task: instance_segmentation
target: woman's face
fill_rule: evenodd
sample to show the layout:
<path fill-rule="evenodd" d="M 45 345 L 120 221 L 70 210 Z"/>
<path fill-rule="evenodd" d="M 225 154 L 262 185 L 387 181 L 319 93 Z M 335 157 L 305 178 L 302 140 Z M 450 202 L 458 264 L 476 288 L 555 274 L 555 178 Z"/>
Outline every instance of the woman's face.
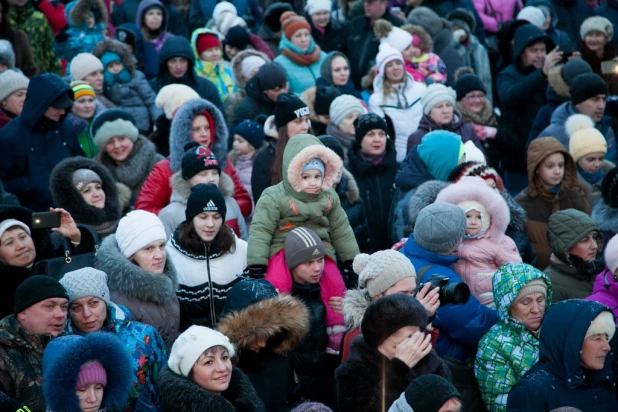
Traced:
<path fill-rule="evenodd" d="M 95 207 L 101 209 L 103 209 L 105 206 L 106 195 L 102 188 L 101 184 L 97 182 L 90 182 L 80 190 L 80 192 L 84 200 L 87 204 Z"/>
<path fill-rule="evenodd" d="M 607 354 L 610 352 L 611 348 L 609 344 L 609 337 L 605 334 L 596 334 L 585 338 L 581 350 L 581 366 L 589 370 L 599 370 L 603 369 Z"/>
<path fill-rule="evenodd" d="M 189 65 L 188 59 L 184 57 L 177 56 L 171 58 L 167 60 L 166 64 L 169 72 L 174 78 L 179 79 L 183 77 L 187 73 Z"/>
<path fill-rule="evenodd" d="M 36 252 L 32 238 L 24 229 L 18 226 L 14 226 L 14 227 L 7 229 L 0 238 L 0 263 L 7 265 L 18 267 L 28 267 L 33 263 L 36 257 Z"/>
<path fill-rule="evenodd" d="M 577 256 L 578 257 L 585 261 L 595 260 L 597 253 L 598 249 L 598 245 L 597 240 L 598 234 L 597 232 L 593 232 L 588 234 L 578 241 L 569 251 L 569 255 Z"/>
<path fill-rule="evenodd" d="M 399 60 L 394 60 L 386 64 L 385 71 L 385 78 L 392 84 L 399 83 L 403 81 L 405 73 L 403 62 Z"/>
<path fill-rule="evenodd" d="M 87 120 L 91 119 L 94 115 L 96 108 L 95 98 L 91 96 L 81 96 L 79 99 L 75 100 L 72 109 L 72 113 L 76 116 L 83 119 Z"/>
<path fill-rule="evenodd" d="M 472 91 L 463 96 L 462 103 L 465 109 L 472 113 L 476 114 L 480 113 L 484 110 L 485 106 L 485 94 L 481 91 Z"/>
<path fill-rule="evenodd" d="M 146 271 L 157 274 L 163 274 L 166 262 L 166 257 L 165 240 L 158 240 L 150 243 L 139 250 L 129 259 Z"/>
<path fill-rule="evenodd" d="M 565 161 L 563 153 L 555 153 L 546 157 L 537 168 L 536 173 L 542 185 L 547 189 L 553 188 L 561 182 L 564 176 Z"/>
<path fill-rule="evenodd" d="M 76 394 L 79 401 L 79 405 L 82 412 L 98 412 L 100 408 L 103 399 L 104 391 L 104 385 L 97 383 L 95 384 L 90 384 L 76 389 Z"/>
<path fill-rule="evenodd" d="M 385 152 L 386 148 L 386 141 L 387 137 L 385 132 L 381 129 L 373 129 L 366 133 L 361 142 L 361 148 L 362 152 L 368 155 L 375 156 L 381 155 Z"/>
<path fill-rule="evenodd" d="M 355 136 L 355 128 L 354 123 L 356 119 L 360 116 L 360 112 L 352 112 L 345 116 L 340 123 L 338 127 L 342 132 L 349 136 Z"/>
<path fill-rule="evenodd" d="M 532 331 L 536 331 L 540 328 L 544 315 L 546 307 L 546 298 L 544 294 L 539 292 L 536 292 L 528 295 L 512 304 L 510 308 L 510 315 L 522 324 L 528 329 Z"/>
<path fill-rule="evenodd" d="M 306 134 L 309 129 L 311 124 L 310 121 L 309 116 L 303 116 L 293 120 L 287 123 L 288 138 L 291 138 L 300 134 Z"/>
<path fill-rule="evenodd" d="M 349 82 L 350 72 L 349 65 L 346 59 L 340 56 L 337 56 L 332 59 L 331 64 L 331 75 L 335 86 L 344 86 Z"/>
<path fill-rule="evenodd" d="M 197 385 L 211 393 L 218 394 L 228 389 L 232 376 L 232 365 L 228 351 L 219 346 L 206 351 L 198 358 L 191 371 L 191 378 Z"/>
<path fill-rule="evenodd" d="M 106 309 L 106 303 L 102 300 L 93 296 L 88 296 L 77 299 L 70 304 L 69 309 L 69 314 L 76 327 L 83 333 L 89 333 L 101 330 L 105 322 L 107 314 Z"/>
<path fill-rule="evenodd" d="M 585 35 L 584 40 L 585 43 L 588 48 L 589 49 L 594 52 L 603 52 L 607 39 L 603 33 L 599 31 L 590 31 Z"/>
<path fill-rule="evenodd" d="M 202 146 L 206 147 L 210 147 L 211 139 L 211 129 L 208 120 L 205 115 L 200 114 L 195 117 L 192 122 L 191 130 L 192 136 L 192 141 L 197 142 Z"/>
<path fill-rule="evenodd" d="M 27 90 L 28 89 L 18 89 L 7 97 L 4 101 L 2 101 L 1 105 L 4 110 L 9 112 L 18 117 L 22 112 Z"/>
<path fill-rule="evenodd" d="M 330 17 L 330 12 L 327 10 L 321 10 L 311 15 L 311 19 L 313 23 L 316 27 L 322 28 L 327 26 L 330 21 L 331 15 Z"/>
<path fill-rule="evenodd" d="M 311 35 L 309 29 L 303 28 L 296 31 L 291 37 L 290 41 L 303 52 L 305 52 L 308 50 L 311 43 Z"/>
<path fill-rule="evenodd" d="M 454 110 L 451 102 L 443 101 L 435 105 L 430 111 L 429 116 L 434 122 L 441 126 L 450 124 L 453 119 Z"/>
<path fill-rule="evenodd" d="M 405 326 L 394 333 L 378 346 L 378 351 L 388 359 L 391 360 L 395 357 L 396 350 L 398 345 L 399 345 L 409 338 L 411 335 L 420 330 L 418 326 Z"/>
<path fill-rule="evenodd" d="M 160 29 L 162 24 L 163 18 L 163 14 L 161 9 L 157 8 L 153 8 L 147 11 L 144 16 L 144 23 L 147 29 L 151 31 L 155 31 Z"/>
<path fill-rule="evenodd" d="M 92 86 L 95 91 L 101 91 L 103 88 L 103 83 L 104 79 L 103 75 L 103 71 L 102 69 L 89 73 L 83 80 L 87 82 Z"/>
<path fill-rule="evenodd" d="M 196 233 L 203 243 L 209 243 L 213 241 L 224 223 L 221 215 L 217 212 L 203 212 L 193 218 L 193 226 Z"/>
<path fill-rule="evenodd" d="M 106 153 L 118 164 L 119 164 L 126 160 L 130 155 L 134 146 L 134 144 L 132 140 L 126 136 L 115 136 L 109 139 L 105 147 Z"/>
<path fill-rule="evenodd" d="M 597 153 L 593 153 L 583 157 L 579 159 L 577 163 L 582 170 L 588 173 L 595 173 L 600 170 L 604 160 L 605 153 L 599 152 Z"/>

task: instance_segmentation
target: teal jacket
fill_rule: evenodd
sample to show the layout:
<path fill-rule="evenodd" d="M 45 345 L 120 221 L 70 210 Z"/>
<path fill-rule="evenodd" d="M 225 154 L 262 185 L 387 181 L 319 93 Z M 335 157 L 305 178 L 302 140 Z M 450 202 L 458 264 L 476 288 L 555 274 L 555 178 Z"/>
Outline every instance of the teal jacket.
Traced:
<path fill-rule="evenodd" d="M 299 95 L 310 87 L 315 86 L 317 79 L 321 77 L 320 71 L 322 63 L 326 58 L 326 54 L 320 50 L 320 56 L 318 60 L 309 65 L 299 65 L 286 56 L 281 54 L 273 60 L 280 64 L 285 70 L 287 74 L 289 86 L 289 91 Z M 312 38 L 308 51 L 304 53 L 299 49 L 290 41 L 283 36 L 280 41 L 279 50 L 289 49 L 292 52 L 301 55 L 311 54 L 317 46 Z"/>

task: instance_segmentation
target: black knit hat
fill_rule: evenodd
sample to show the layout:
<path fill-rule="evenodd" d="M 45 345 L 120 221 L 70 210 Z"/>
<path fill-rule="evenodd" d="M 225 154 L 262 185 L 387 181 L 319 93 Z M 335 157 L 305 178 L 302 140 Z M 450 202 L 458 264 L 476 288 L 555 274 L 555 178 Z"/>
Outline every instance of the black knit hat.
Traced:
<path fill-rule="evenodd" d="M 244 27 L 240 26 L 235 26 L 230 28 L 224 39 L 225 44 L 236 48 L 240 50 L 245 50 L 250 42 L 250 36 L 248 32 Z"/>
<path fill-rule="evenodd" d="M 68 300 L 68 295 L 64 287 L 56 280 L 49 276 L 35 275 L 24 280 L 16 289 L 14 297 L 14 308 L 13 313 L 16 315 L 31 306 L 44 300 L 52 298 L 64 298 Z"/>
<path fill-rule="evenodd" d="M 570 85 L 569 93 L 572 99 L 572 104 L 576 105 L 588 99 L 601 94 L 608 95 L 609 93 L 607 85 L 603 79 L 598 75 L 594 73 L 586 73 L 578 75 L 574 78 Z"/>
<path fill-rule="evenodd" d="M 324 115 L 329 116 L 330 106 L 333 100 L 337 97 L 341 95 L 341 93 L 338 89 L 333 86 L 317 86 L 316 90 L 316 94 L 314 106 L 314 109 L 317 115 Z"/>
<path fill-rule="evenodd" d="M 327 147 L 332 150 L 344 161 L 344 151 L 343 147 L 339 141 L 339 140 L 332 136 L 328 135 L 322 135 L 317 138 Z"/>
<path fill-rule="evenodd" d="M 433 412 L 438 412 L 446 402 L 452 398 L 457 398 L 461 399 L 461 395 L 451 382 L 439 376 L 431 375 L 424 375 L 413 380 L 408 386 L 405 391 L 405 397 L 408 404 L 414 411 Z"/>
<path fill-rule="evenodd" d="M 473 74 L 466 74 L 459 78 L 456 82 L 454 86 L 457 96 L 457 101 L 461 101 L 469 92 L 476 91 L 481 91 L 486 94 L 486 89 L 483 83 L 479 77 Z"/>
<path fill-rule="evenodd" d="M 612 208 L 618 208 L 618 168 L 613 168 L 607 173 L 603 179 L 601 189 L 602 193 L 602 197 L 605 203 Z"/>
<path fill-rule="evenodd" d="M 188 199 L 185 213 L 186 221 L 190 221 L 199 214 L 205 212 L 218 212 L 225 222 L 226 211 L 227 211 L 224 197 L 216 185 L 212 184 L 198 184 L 192 188 L 191 193 Z"/>
<path fill-rule="evenodd" d="M 276 33 L 281 30 L 281 25 L 280 18 L 283 13 L 287 11 L 294 11 L 292 7 L 289 3 L 281 2 L 277 2 L 270 5 L 266 10 L 264 14 L 264 22 L 267 28 Z"/>
<path fill-rule="evenodd" d="M 310 111 L 306 104 L 293 93 L 280 93 L 275 104 L 274 117 L 277 129 L 281 128 L 291 121 L 301 117 L 310 115 Z"/>
<path fill-rule="evenodd" d="M 422 332 L 426 328 L 428 319 L 426 311 L 422 305 L 413 297 L 409 295 L 399 294 L 394 294 L 382 297 L 370 304 L 367 309 L 363 317 L 361 325 L 361 331 L 365 341 L 371 347 L 376 348 L 389 337 L 400 329 L 407 326 L 418 326 Z"/>
<path fill-rule="evenodd" d="M 360 115 L 355 121 L 355 133 L 356 141 L 359 145 L 365 136 L 368 132 L 375 129 L 379 129 L 384 130 L 384 132 L 388 134 L 388 128 L 385 120 L 376 114 L 372 113 Z"/>
<path fill-rule="evenodd" d="M 233 135 L 238 135 L 248 141 L 255 149 L 259 149 L 262 145 L 265 136 L 264 133 L 264 129 L 263 125 L 255 121 L 245 120 L 233 129 Z"/>
<path fill-rule="evenodd" d="M 262 92 L 268 90 L 275 89 L 275 88 L 283 85 L 288 82 L 287 73 L 283 67 L 279 63 L 273 62 L 269 62 L 262 65 L 258 70 L 255 76 L 259 84 L 259 88 Z"/>
<path fill-rule="evenodd" d="M 190 142 L 184 146 L 185 153 L 183 155 L 181 162 L 181 169 L 182 177 L 187 180 L 204 170 L 215 169 L 221 174 L 221 169 L 217 158 L 210 149 L 200 145 L 196 142 Z"/>

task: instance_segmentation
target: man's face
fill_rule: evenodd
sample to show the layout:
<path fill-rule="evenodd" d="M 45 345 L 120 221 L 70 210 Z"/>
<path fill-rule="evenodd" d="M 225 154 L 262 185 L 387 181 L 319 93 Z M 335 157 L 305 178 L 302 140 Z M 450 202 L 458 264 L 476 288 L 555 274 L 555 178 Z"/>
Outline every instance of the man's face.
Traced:
<path fill-rule="evenodd" d="M 62 116 L 66 113 L 66 109 L 58 109 L 51 106 L 45 111 L 44 116 L 47 118 L 54 121 L 59 121 Z"/>
<path fill-rule="evenodd" d="M 592 119 L 595 123 L 600 121 L 605 111 L 606 104 L 606 100 L 607 96 L 603 94 L 599 94 L 588 99 L 574 106 L 579 112 L 588 116 Z"/>
<path fill-rule="evenodd" d="M 524 67 L 533 66 L 538 69 L 542 68 L 544 63 L 545 57 L 547 52 L 545 43 L 537 43 L 527 47 L 524 50 L 521 54 L 522 63 Z"/>
<path fill-rule="evenodd" d="M 67 318 L 67 314 L 68 300 L 64 298 L 48 298 L 29 307 L 22 312 L 18 313 L 17 317 L 22 327 L 31 332 L 37 334 L 50 334 L 55 337 L 59 336 L 63 332 Z"/>
<path fill-rule="evenodd" d="M 292 276 L 295 281 L 300 284 L 317 284 L 320 280 L 323 273 L 324 267 L 324 257 L 320 257 L 309 261 L 302 263 L 292 270 Z"/>
<path fill-rule="evenodd" d="M 388 5 L 388 0 L 364 0 L 363 3 L 366 17 L 372 20 L 378 19 L 384 16 Z"/>

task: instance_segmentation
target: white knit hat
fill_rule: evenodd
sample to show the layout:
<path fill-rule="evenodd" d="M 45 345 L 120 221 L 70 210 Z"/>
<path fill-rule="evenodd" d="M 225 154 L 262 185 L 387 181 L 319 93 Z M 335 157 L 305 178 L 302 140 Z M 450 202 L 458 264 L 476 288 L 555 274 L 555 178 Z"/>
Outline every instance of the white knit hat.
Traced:
<path fill-rule="evenodd" d="M 230 13 L 223 13 L 215 22 L 215 27 L 216 31 L 224 37 L 227 36 L 228 32 L 232 27 L 239 26 L 247 28 L 248 26 L 245 20 L 240 17 L 233 15 Z"/>
<path fill-rule="evenodd" d="M 73 58 L 70 63 L 70 74 L 71 80 L 83 80 L 86 76 L 95 71 L 99 70 L 103 70 L 103 65 L 100 59 L 90 53 L 80 53 Z"/>
<path fill-rule="evenodd" d="M 608 41 L 612 40 L 614 31 L 612 22 L 606 18 L 599 16 L 593 16 L 585 19 L 580 27 L 580 35 L 583 40 L 586 34 L 592 31 L 597 31 L 603 33 Z"/>
<path fill-rule="evenodd" d="M 541 28 L 545 21 L 545 17 L 541 9 L 533 6 L 527 6 L 520 11 L 517 16 L 517 20 L 525 20 L 536 27 Z"/>
<path fill-rule="evenodd" d="M 385 75 L 385 68 L 388 63 L 395 60 L 398 60 L 404 63 L 403 57 L 401 53 L 386 42 L 380 44 L 378 53 L 376 57 L 376 62 L 378 69 L 378 73 L 374 79 L 374 90 L 378 90 L 381 86 Z"/>
<path fill-rule="evenodd" d="M 129 213 L 119 221 L 115 236 L 121 253 L 127 258 L 129 258 L 142 248 L 154 241 L 159 240 L 166 240 L 167 236 L 163 225 L 161 221 L 155 214 L 142 210 L 134 210 Z"/>
<path fill-rule="evenodd" d="M 569 137 L 569 151 L 575 162 L 577 162 L 584 157 L 594 153 L 607 153 L 607 142 L 603 134 L 594 127 L 594 123 L 592 119 L 586 115 L 582 114 L 573 114 L 565 121 L 565 129 Z"/>
<path fill-rule="evenodd" d="M 337 127 L 347 115 L 351 113 L 357 112 L 362 115 L 365 111 L 359 99 L 351 95 L 344 94 L 337 97 L 331 102 L 329 110 L 329 115 L 332 123 Z"/>
<path fill-rule="evenodd" d="M 359 285 L 367 290 L 369 294 L 372 298 L 384 292 L 402 279 L 411 278 L 416 279 L 416 272 L 409 259 L 405 257 L 402 253 L 392 250 L 382 250 L 374 253 L 370 255 L 366 254 L 360 254 L 355 257 L 353 263 L 353 269 L 355 273 L 359 275 Z"/>
<path fill-rule="evenodd" d="M 255 55 L 251 55 L 244 58 L 240 64 L 242 76 L 248 81 L 250 75 L 254 70 L 259 68 L 267 62 L 262 57 Z"/>
<path fill-rule="evenodd" d="M 423 107 L 423 112 L 428 115 L 430 113 L 434 106 L 441 102 L 448 101 L 455 107 L 456 96 L 456 92 L 452 88 L 439 83 L 433 83 L 427 87 L 426 91 L 424 95 L 421 100 L 421 103 Z"/>
<path fill-rule="evenodd" d="M 310 16 L 317 12 L 322 11 L 326 11 L 330 12 L 332 9 L 332 4 L 331 0 L 307 0 L 305 8 L 309 16 Z"/>
<path fill-rule="evenodd" d="M 616 322 L 613 314 L 609 310 L 605 310 L 599 314 L 592 322 L 586 333 L 585 338 L 595 335 L 602 334 L 608 334 L 608 340 L 612 339 L 615 333 L 616 327 Z"/>
<path fill-rule="evenodd" d="M 464 150 L 466 158 L 466 162 L 471 161 L 478 162 L 483 164 L 487 164 L 486 159 L 482 151 L 475 145 L 471 140 L 464 143 Z"/>
<path fill-rule="evenodd" d="M 69 304 L 78 299 L 85 297 L 96 297 L 102 299 L 108 304 L 110 303 L 110 293 L 107 284 L 107 277 L 106 273 L 91 267 L 88 267 L 68 272 L 61 278 L 59 282 L 65 289 L 69 298 Z"/>
<path fill-rule="evenodd" d="M 0 74 L 0 102 L 4 101 L 8 97 L 17 90 L 22 89 L 27 89 L 29 84 L 29 79 L 25 76 L 17 71 L 11 70 L 6 70 Z"/>
<path fill-rule="evenodd" d="M 217 3 L 213 10 L 212 17 L 215 21 L 223 14 L 226 13 L 230 13 L 236 16 L 238 15 L 237 10 L 234 4 L 228 1 L 222 1 Z"/>
<path fill-rule="evenodd" d="M 618 269 L 618 235 L 614 235 L 607 244 L 604 252 L 606 265 L 612 274 Z"/>
<path fill-rule="evenodd" d="M 236 354 L 233 346 L 227 337 L 218 331 L 202 326 L 193 325 L 181 334 L 174 342 L 168 361 L 168 367 L 175 373 L 187 377 L 198 359 L 205 351 L 215 346 L 222 346 L 226 348 L 229 354 L 230 358 Z"/>
<path fill-rule="evenodd" d="M 171 120 L 176 110 L 186 102 L 186 101 L 201 98 L 195 90 L 188 86 L 181 84 L 171 84 L 161 88 L 156 97 L 155 101 L 155 105 L 159 108 L 163 110 L 167 119 Z"/>
<path fill-rule="evenodd" d="M 386 43 L 392 47 L 400 52 L 402 52 L 408 48 L 412 43 L 412 35 L 408 32 L 402 29 L 393 26 L 387 37 L 382 38 L 380 41 L 382 43 Z"/>
<path fill-rule="evenodd" d="M 0 236 L 1 238 L 5 231 L 12 227 L 16 226 L 20 227 L 26 231 L 29 236 L 31 235 L 31 231 L 29 227 L 24 223 L 18 220 L 14 219 L 7 219 L 0 222 Z"/>

